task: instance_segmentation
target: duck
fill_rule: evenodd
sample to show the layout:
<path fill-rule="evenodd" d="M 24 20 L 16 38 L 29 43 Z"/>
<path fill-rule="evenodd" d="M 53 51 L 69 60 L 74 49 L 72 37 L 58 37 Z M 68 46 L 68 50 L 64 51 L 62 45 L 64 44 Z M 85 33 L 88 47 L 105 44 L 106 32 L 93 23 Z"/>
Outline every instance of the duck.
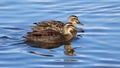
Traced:
<path fill-rule="evenodd" d="M 48 29 L 57 30 L 55 31 L 63 32 L 64 29 L 62 28 L 66 25 L 64 23 L 60 21 L 51 20 L 49 21 L 45 21 L 33 23 L 37 25 L 35 26 L 29 26 L 29 28 L 30 28 L 34 31 L 40 31 Z M 77 21 L 78 24 L 84 25 L 83 24 L 79 22 L 81 21 L 79 21 L 77 16 L 73 15 L 71 15 L 70 17 L 69 15 L 67 22 L 70 22 L 68 23 L 73 25 L 74 27 Z M 82 31 L 83 31 L 83 30 L 82 29 Z"/>
<path fill-rule="evenodd" d="M 83 25 L 78 19 L 78 17 L 74 15 L 72 15 L 68 17 L 67 23 L 64 24 L 63 22 L 59 21 L 52 20 L 48 21 L 37 22 L 33 24 L 35 24 L 35 26 L 29 26 L 32 30 L 32 32 L 28 32 L 27 35 L 23 36 L 26 40 L 26 41 L 35 42 L 50 43 L 61 43 L 66 42 L 72 39 L 77 33 L 76 27 L 75 26 L 76 24 L 80 24 Z"/>

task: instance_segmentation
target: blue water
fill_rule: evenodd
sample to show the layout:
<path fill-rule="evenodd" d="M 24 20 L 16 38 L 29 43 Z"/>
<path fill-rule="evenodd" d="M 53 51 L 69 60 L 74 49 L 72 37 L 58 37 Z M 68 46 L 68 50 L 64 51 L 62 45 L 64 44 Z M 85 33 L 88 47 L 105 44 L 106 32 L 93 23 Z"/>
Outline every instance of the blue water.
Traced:
<path fill-rule="evenodd" d="M 0 3 L 0 68 L 50 68 L 48 67 L 54 68 L 52 67 L 61 68 L 77 68 L 75 67 L 82 68 L 120 68 L 120 16 L 120 0 L 68 0 L 70 1 L 64 0 L 65 1 L 59 0 L 1 0 Z M 59 20 L 65 22 L 66 22 L 67 18 L 70 15 L 76 15 L 78 16 L 80 21 L 85 25 L 81 27 L 86 31 L 83 33 L 78 32 L 78 34 L 80 34 L 84 37 L 77 37 L 77 39 L 72 42 L 71 47 L 75 48 L 74 56 L 69 56 L 64 53 L 65 49 L 64 50 L 64 45 L 62 45 L 56 48 L 50 49 L 45 49 L 36 47 L 32 47 L 27 44 L 21 43 L 25 41 L 25 40 L 22 36 L 26 34 L 27 32 L 32 31 L 27 27 L 33 25 L 34 22 L 49 20 Z M 78 26 L 76 27 L 80 27 L 82 26 Z"/>

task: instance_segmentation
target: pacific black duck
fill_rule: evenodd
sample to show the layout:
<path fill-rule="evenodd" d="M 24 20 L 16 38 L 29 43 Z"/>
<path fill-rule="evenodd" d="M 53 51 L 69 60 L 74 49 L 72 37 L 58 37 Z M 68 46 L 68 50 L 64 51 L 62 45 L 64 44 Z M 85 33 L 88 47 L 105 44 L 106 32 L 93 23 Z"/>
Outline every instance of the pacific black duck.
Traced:
<path fill-rule="evenodd" d="M 34 23 L 35 24 L 37 25 L 35 26 L 30 26 L 30 27 L 33 31 L 32 32 L 28 32 L 26 36 L 23 37 L 27 40 L 26 41 L 40 42 L 45 43 L 60 43 L 65 42 L 70 40 L 75 36 L 77 31 L 76 30 L 75 24 L 79 24 L 84 25 L 80 23 L 77 16 L 73 15 L 72 15 L 68 17 L 68 20 L 66 24 L 64 24 L 64 23 L 60 21 L 56 21 L 52 20 L 50 21 L 46 21 Z"/>

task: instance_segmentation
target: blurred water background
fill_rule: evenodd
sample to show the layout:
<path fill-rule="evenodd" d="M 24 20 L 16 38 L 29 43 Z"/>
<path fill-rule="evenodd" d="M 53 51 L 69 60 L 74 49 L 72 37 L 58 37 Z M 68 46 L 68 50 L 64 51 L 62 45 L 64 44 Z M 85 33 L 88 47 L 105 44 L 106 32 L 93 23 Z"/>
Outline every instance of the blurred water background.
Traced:
<path fill-rule="evenodd" d="M 0 0 L 0 68 L 47 68 L 51 67 L 52 68 L 54 67 L 59 68 L 63 67 L 64 68 L 77 68 L 75 67 L 82 68 L 120 68 L 120 16 L 120 0 L 68 0 L 18 0 Z M 32 47 L 27 44 L 22 44 L 20 43 L 24 42 L 24 38 L 21 37 L 24 35 L 29 31 L 32 31 L 27 27 L 34 24 L 33 23 L 38 21 L 53 20 L 59 20 L 65 22 L 66 22 L 67 18 L 70 15 L 77 15 L 82 23 L 84 23 L 84 25 L 82 28 L 86 31 L 83 33 L 77 33 L 80 34 L 84 37 L 81 38 L 79 37 L 74 41 L 72 42 L 72 46 L 73 48 L 78 47 L 82 47 L 80 48 L 76 48 L 74 54 L 76 55 L 72 56 L 69 56 L 64 53 L 64 46 L 61 46 L 57 48 L 49 49 L 38 48 Z"/>

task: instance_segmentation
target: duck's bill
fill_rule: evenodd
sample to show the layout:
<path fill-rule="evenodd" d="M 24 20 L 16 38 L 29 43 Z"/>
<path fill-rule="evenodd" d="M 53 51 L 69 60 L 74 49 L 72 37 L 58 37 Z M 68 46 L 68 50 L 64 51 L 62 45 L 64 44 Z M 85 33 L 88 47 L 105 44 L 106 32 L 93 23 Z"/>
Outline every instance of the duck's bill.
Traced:
<path fill-rule="evenodd" d="M 80 22 L 80 21 L 76 22 L 81 25 L 85 25 Z"/>

